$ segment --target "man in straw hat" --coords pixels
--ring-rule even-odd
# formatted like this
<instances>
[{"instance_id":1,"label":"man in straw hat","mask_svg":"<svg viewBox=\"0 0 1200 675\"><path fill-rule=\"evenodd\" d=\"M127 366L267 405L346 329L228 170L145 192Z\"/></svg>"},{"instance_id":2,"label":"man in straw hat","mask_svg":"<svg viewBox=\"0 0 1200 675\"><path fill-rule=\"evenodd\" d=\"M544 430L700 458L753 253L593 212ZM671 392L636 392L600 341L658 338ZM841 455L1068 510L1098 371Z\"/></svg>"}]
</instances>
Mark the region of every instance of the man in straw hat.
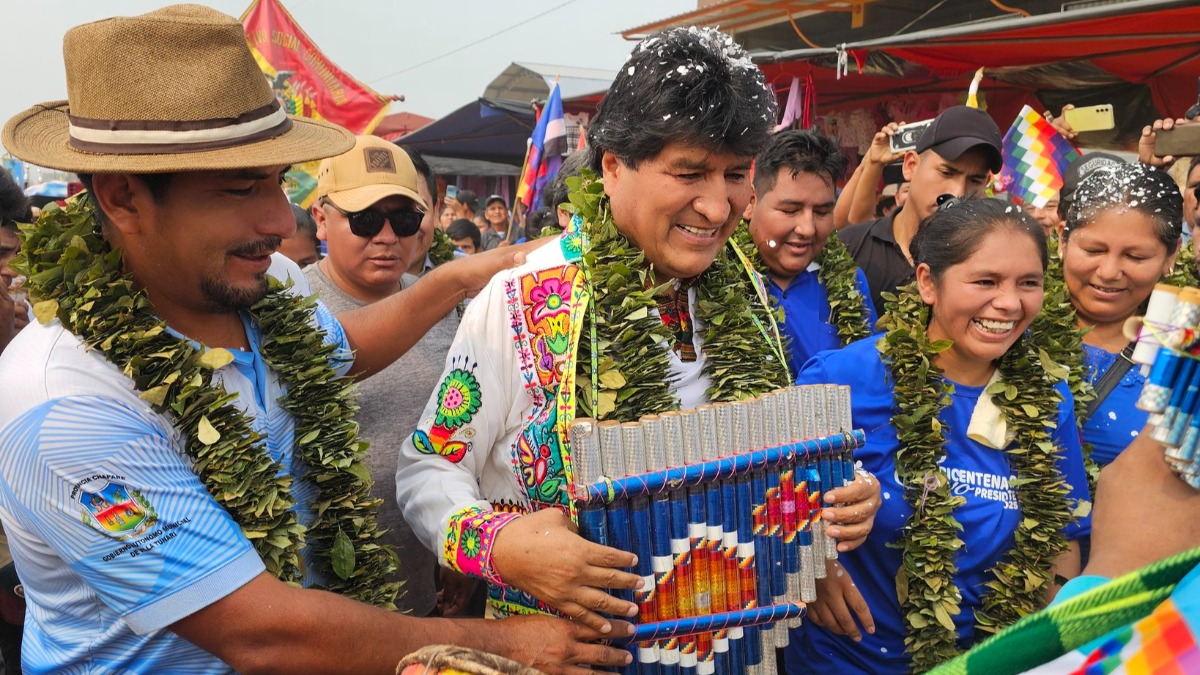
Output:
<instances>
[{"instance_id":1,"label":"man in straw hat","mask_svg":"<svg viewBox=\"0 0 1200 675\"><path fill-rule=\"evenodd\" d=\"M626 653L586 642L599 634L559 620L477 623L411 619L343 596L390 608L397 588L383 581L394 565L393 554L380 545L348 379L383 369L495 271L522 262L520 253L481 255L436 269L409 290L338 319L278 280L304 281L293 264L273 252L296 225L279 184L288 165L347 152L354 138L337 126L285 116L257 67L237 20L204 7L181 4L133 18L115 18L74 28L64 38L69 101L41 104L13 118L3 129L3 143L12 154L37 164L79 173L90 198L51 212L27 232L22 262L41 323L27 328L0 360L0 378L24 385L4 391L0 415L0 508L29 603L23 667L30 672L392 672L403 655L424 644L455 642L573 673L571 663L622 664ZM359 220L409 218L411 214L358 214Z\"/></svg>"}]
</instances>

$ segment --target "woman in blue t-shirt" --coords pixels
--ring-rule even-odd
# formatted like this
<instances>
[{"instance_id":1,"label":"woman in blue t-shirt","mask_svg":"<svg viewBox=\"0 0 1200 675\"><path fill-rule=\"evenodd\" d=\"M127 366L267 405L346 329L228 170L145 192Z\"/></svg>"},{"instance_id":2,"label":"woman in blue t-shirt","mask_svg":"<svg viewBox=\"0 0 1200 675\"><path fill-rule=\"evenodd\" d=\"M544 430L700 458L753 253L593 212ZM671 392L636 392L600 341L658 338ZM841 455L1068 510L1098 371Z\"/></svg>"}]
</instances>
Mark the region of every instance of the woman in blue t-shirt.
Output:
<instances>
[{"instance_id":1,"label":"woman in blue t-shirt","mask_svg":"<svg viewBox=\"0 0 1200 675\"><path fill-rule=\"evenodd\" d=\"M866 430L866 444L855 455L881 481L883 502L872 533L862 547L831 562L805 625L795 633L785 660L787 673L901 673L927 669L971 645L979 635L977 625L1005 625L1045 604L1052 594L1054 574L1069 578L1079 573L1077 538L1090 530L1086 513L1087 486L1068 388L1045 370L1025 332L1041 308L1047 257L1043 229L1018 208L994 199L946 205L927 220L912 243L917 283L902 290L881 323L888 332L812 358L799 375L798 384L831 383L851 386L853 424ZM1002 581L991 571L1003 562ZM1001 593L989 592L989 583L1004 587Z\"/></svg>"},{"instance_id":2,"label":"woman in blue t-shirt","mask_svg":"<svg viewBox=\"0 0 1200 675\"><path fill-rule=\"evenodd\" d=\"M1115 384L1107 394L1093 402L1090 415L1082 423L1084 441L1094 446L1092 457L1101 467L1112 462L1146 424L1147 414L1134 407L1146 378L1119 354L1130 344L1122 329L1127 319L1138 313L1161 278L1170 273L1179 249L1182 223L1182 196L1169 175L1139 163L1111 165L1094 171L1082 181L1068 207L1065 222L1060 226L1059 235L1063 275L1080 327L1092 328L1083 338L1086 378L1095 388L1111 369Z\"/></svg>"}]
</instances>

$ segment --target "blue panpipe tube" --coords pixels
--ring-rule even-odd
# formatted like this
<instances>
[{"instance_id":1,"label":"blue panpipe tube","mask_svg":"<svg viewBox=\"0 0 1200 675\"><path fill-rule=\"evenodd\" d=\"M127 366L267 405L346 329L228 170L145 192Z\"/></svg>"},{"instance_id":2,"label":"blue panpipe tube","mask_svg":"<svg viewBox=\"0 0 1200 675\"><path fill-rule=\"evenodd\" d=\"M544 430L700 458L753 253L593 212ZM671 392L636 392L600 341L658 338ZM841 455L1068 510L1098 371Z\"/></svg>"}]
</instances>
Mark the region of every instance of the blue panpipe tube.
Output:
<instances>
[{"instance_id":1,"label":"blue panpipe tube","mask_svg":"<svg viewBox=\"0 0 1200 675\"><path fill-rule=\"evenodd\" d=\"M631 498L629 505L632 535L632 551L639 558L633 572L642 578L642 588L635 592L634 597L639 607L639 622L643 623L657 620L657 598L654 568L654 548L650 502L646 495ZM621 448L627 474L643 474L648 468L649 453L645 447L642 425L638 423L623 423L621 427ZM637 660L640 675L658 675L661 671L658 645L653 641L637 642ZM665 540L666 552L669 561L669 540Z\"/></svg>"},{"instance_id":2,"label":"blue panpipe tube","mask_svg":"<svg viewBox=\"0 0 1200 675\"><path fill-rule=\"evenodd\" d=\"M1173 387L1181 369L1190 357L1172 350L1164 349L1158 352L1136 404L1139 409L1149 413L1163 413L1166 409Z\"/></svg>"},{"instance_id":3,"label":"blue panpipe tube","mask_svg":"<svg viewBox=\"0 0 1200 675\"><path fill-rule=\"evenodd\" d=\"M600 462L599 440L594 421L590 419L579 419L572 422L569 428L569 435L572 447L574 492L579 494L604 476ZM579 528L581 536L590 541L604 545L609 545L606 511L602 503L580 503L578 511Z\"/></svg>"},{"instance_id":4,"label":"blue panpipe tube","mask_svg":"<svg viewBox=\"0 0 1200 675\"><path fill-rule=\"evenodd\" d=\"M1169 401L1160 421L1155 426L1150 436L1153 440L1164 443L1169 443L1170 431L1174 424L1187 391L1187 385L1196 374L1197 367L1200 362L1192 358L1187 358L1179 370L1173 383Z\"/></svg>"},{"instance_id":5,"label":"blue panpipe tube","mask_svg":"<svg viewBox=\"0 0 1200 675\"><path fill-rule=\"evenodd\" d=\"M787 602L788 593L786 553L784 545L782 504L784 500L781 482L781 471L787 467L786 461L775 468L770 468L766 471L767 495L767 535L771 550L771 573L773 597L770 604L781 605ZM761 411L759 444L763 447L786 447L780 442L778 430L778 412L774 404L777 399L770 393L760 398ZM788 633L783 626L774 626L772 632L772 640L775 648L787 647Z\"/></svg>"},{"instance_id":6,"label":"blue panpipe tube","mask_svg":"<svg viewBox=\"0 0 1200 675\"><path fill-rule=\"evenodd\" d=\"M691 573L693 592L693 611L695 616L711 614L709 559L705 546L707 527L706 500L707 485L701 484L686 487L689 517L688 528ZM700 418L697 409L680 412L682 432L680 439L683 450L685 466L702 462ZM714 655L711 635L706 633L696 634L697 654L697 671L699 675L712 675L715 671Z\"/></svg>"},{"instance_id":7,"label":"blue panpipe tube","mask_svg":"<svg viewBox=\"0 0 1200 675\"><path fill-rule=\"evenodd\" d=\"M669 492L671 549L675 582L675 612L673 618L687 618L695 615L695 599L692 580L691 549L688 529L690 521L686 491L676 489ZM668 468L680 468L686 466L681 442L682 434L682 421L678 412L668 412L661 415L662 431L662 440ZM690 675L697 673L698 661L696 637L691 634L679 637L680 666L681 672Z\"/></svg>"},{"instance_id":8,"label":"blue panpipe tube","mask_svg":"<svg viewBox=\"0 0 1200 675\"><path fill-rule=\"evenodd\" d=\"M624 477L628 475L625 467L620 423L613 421L604 421L597 425L600 443L601 467L606 478ZM633 543L628 505L630 500L616 500L608 505L608 516L607 521L610 546L623 551L633 551ZM635 675L638 671L638 654L635 646L631 646L633 661L628 665L619 668L619 672L629 675ZM635 602L634 591L627 589L617 589L612 593L621 600Z\"/></svg>"},{"instance_id":9,"label":"blue panpipe tube","mask_svg":"<svg viewBox=\"0 0 1200 675\"><path fill-rule=\"evenodd\" d=\"M794 445L797 449L794 462L794 481L797 529L797 540L801 565L801 586L800 599L805 602L812 602L816 600L814 553L808 498L808 484L807 467L811 459L808 450L799 450L803 445L802 439L817 437L813 416L810 410L812 396L810 387L792 387L788 393L788 407L792 413L791 417Z\"/></svg>"},{"instance_id":10,"label":"blue panpipe tube","mask_svg":"<svg viewBox=\"0 0 1200 675\"><path fill-rule=\"evenodd\" d=\"M794 413L789 408L788 390L782 390L771 395L776 423L774 429L775 437L771 444L791 448L792 452L782 465L780 473L780 506L781 530L779 536L783 545L787 600L794 601L801 598L801 564L798 537L797 509L795 485L795 441L800 439L793 432L792 418ZM798 627L798 620L793 620L791 627Z\"/></svg>"},{"instance_id":11,"label":"blue panpipe tube","mask_svg":"<svg viewBox=\"0 0 1200 675\"><path fill-rule=\"evenodd\" d=\"M675 616L676 596L674 568L670 537L670 500L665 492L649 494L653 526L650 530L652 551L652 567L655 578L655 608L657 616L641 617L640 624L670 619ZM658 415L642 417L641 425L648 468L660 470L667 466L662 420ZM681 655L678 638L671 637L656 641L660 671L665 675L678 675L681 671Z\"/></svg>"},{"instance_id":12,"label":"blue panpipe tube","mask_svg":"<svg viewBox=\"0 0 1200 675\"><path fill-rule=\"evenodd\" d=\"M760 582L758 554L754 515L754 485L757 481L750 475L754 466L747 461L747 470L736 477L737 485L739 544L738 552L739 580L741 591L741 609L752 610L758 608L760 595L758 588ZM766 627L750 626L744 628L745 661L747 668L752 671L762 664L763 658L762 645ZM733 404L734 435L746 447L752 448L749 424L749 415L746 401ZM753 453L740 456L749 459Z\"/></svg>"},{"instance_id":13,"label":"blue panpipe tube","mask_svg":"<svg viewBox=\"0 0 1200 675\"><path fill-rule=\"evenodd\" d=\"M813 542L814 576L819 579L825 577L826 573L825 561L828 553L828 543L823 523L820 517L820 509L822 497L819 475L820 462L826 453L825 448L819 448L807 454L809 461L805 467L808 474L808 483L810 526L810 532ZM823 395L824 387L819 384L806 390L808 409L812 416L811 422L813 436L820 438L828 434L827 413ZM813 475L818 476L815 481Z\"/></svg>"},{"instance_id":14,"label":"blue panpipe tube","mask_svg":"<svg viewBox=\"0 0 1200 675\"><path fill-rule=\"evenodd\" d=\"M738 560L739 526L737 504L737 488L736 479L726 478L720 481L721 507L723 528L720 552L725 583L725 600L720 610L729 611L742 608ZM717 459L737 454L737 446L734 442L734 408L725 402L714 405L718 455ZM740 627L731 627L727 632L729 643L729 672L738 673L745 671L745 657L744 630Z\"/></svg>"},{"instance_id":15,"label":"blue panpipe tube","mask_svg":"<svg viewBox=\"0 0 1200 675\"><path fill-rule=\"evenodd\" d=\"M751 484L754 503L754 533L757 561L755 568L758 585L757 608L772 606L784 589L777 588L775 581L775 565L779 560L778 551L772 542L770 511L771 507L769 474L774 473L765 463L751 474ZM765 412L761 398L742 401L742 406L747 412L750 447L759 450L767 447L763 432L763 417ZM762 665L767 665L776 645L775 627L769 623L760 627L760 643L762 647Z\"/></svg>"},{"instance_id":16,"label":"blue panpipe tube","mask_svg":"<svg viewBox=\"0 0 1200 675\"><path fill-rule=\"evenodd\" d=\"M709 609L709 613L722 613L735 608L726 606L726 577L721 549L724 533L721 486L719 481L705 484L704 490L706 525L701 554L706 558L708 583L706 591ZM701 405L696 411L694 427L697 433L698 442L694 450L697 462L712 461L720 457L715 408L713 405ZM731 672L730 641L727 629L711 634L711 660L715 673Z\"/></svg>"}]
</instances>

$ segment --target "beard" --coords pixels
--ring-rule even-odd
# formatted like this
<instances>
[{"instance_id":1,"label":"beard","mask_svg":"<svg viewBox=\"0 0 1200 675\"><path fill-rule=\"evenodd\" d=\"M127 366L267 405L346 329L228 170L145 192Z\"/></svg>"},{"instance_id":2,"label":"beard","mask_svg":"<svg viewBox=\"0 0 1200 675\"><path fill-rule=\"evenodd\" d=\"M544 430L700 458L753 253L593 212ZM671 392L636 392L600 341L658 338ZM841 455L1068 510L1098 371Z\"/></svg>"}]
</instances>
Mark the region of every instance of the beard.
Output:
<instances>
[{"instance_id":1,"label":"beard","mask_svg":"<svg viewBox=\"0 0 1200 675\"><path fill-rule=\"evenodd\" d=\"M266 272L255 275L252 285L241 287L231 284L228 279L216 276L206 276L201 280L200 291L211 309L220 312L240 311L247 310L264 298L269 289ZM227 255L254 257L269 255L278 249L282 242L280 237L275 236L231 249Z\"/></svg>"},{"instance_id":2,"label":"beard","mask_svg":"<svg viewBox=\"0 0 1200 675\"><path fill-rule=\"evenodd\" d=\"M255 276L255 283L249 287L237 287L231 284L227 280L207 277L201 280L201 291L211 310L219 312L227 312L247 310L264 298L269 289L268 281L265 273Z\"/></svg>"}]
</instances>

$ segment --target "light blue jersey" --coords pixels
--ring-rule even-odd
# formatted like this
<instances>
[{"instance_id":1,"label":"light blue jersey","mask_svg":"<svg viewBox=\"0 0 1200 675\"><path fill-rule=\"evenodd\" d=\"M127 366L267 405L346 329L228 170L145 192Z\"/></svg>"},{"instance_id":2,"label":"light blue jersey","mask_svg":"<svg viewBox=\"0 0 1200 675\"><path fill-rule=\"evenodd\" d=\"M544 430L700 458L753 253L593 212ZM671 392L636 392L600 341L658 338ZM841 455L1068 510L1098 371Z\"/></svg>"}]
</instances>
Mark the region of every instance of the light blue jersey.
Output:
<instances>
[{"instance_id":1,"label":"light blue jersey","mask_svg":"<svg viewBox=\"0 0 1200 675\"><path fill-rule=\"evenodd\" d=\"M212 499L191 469L180 435L168 417L156 413L139 398L130 380L95 351L84 351L78 339L56 321L47 327L32 323L22 331L0 358L0 380L8 384L0 394L0 512L28 603L21 662L25 673L226 673L230 667L166 628L231 593L265 570L262 561L229 514ZM256 326L244 318L252 350L234 353L234 362L218 370L213 379L238 396L234 404L246 411L272 457L297 478L304 473L293 453L294 421L277 403L284 389L257 352L261 336ZM347 357L350 349L340 325L321 304L314 319ZM302 523L312 520L307 506L316 489L303 480L294 480L293 491ZM307 292L307 283L290 262L276 255L270 274L298 281L296 292Z\"/></svg>"}]
</instances>

